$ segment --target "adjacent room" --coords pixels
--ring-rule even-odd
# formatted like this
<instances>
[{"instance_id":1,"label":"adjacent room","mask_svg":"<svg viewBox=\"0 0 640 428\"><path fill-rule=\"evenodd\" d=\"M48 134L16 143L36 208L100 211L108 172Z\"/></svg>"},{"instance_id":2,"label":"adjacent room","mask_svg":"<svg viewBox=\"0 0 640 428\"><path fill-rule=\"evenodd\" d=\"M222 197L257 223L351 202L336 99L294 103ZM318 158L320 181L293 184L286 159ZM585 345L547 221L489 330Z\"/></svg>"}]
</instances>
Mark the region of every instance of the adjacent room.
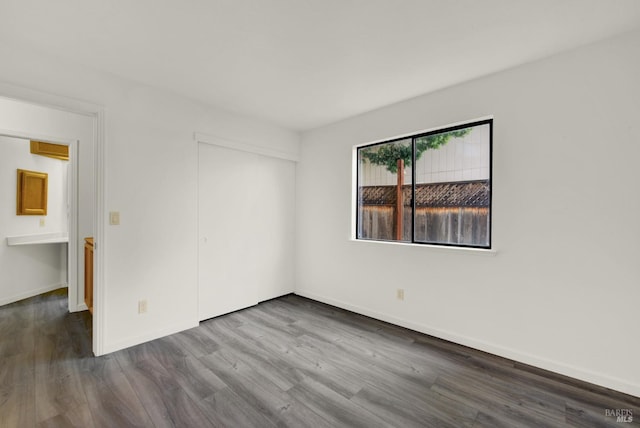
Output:
<instances>
[{"instance_id":1,"label":"adjacent room","mask_svg":"<svg viewBox=\"0 0 640 428\"><path fill-rule=\"evenodd\" d=\"M67 284L67 265L68 219L67 215L68 199L68 159L54 158L34 151L30 140L18 138L0 137L0 159L3 176L0 193L5 209L0 223L2 236L7 238L7 244L0 247L0 261L2 268L2 295L0 295L0 304L6 304L59 288ZM22 207L27 191L34 193L32 200ZM47 180L44 187L41 180ZM25 184L24 190L19 184Z\"/></svg>"},{"instance_id":2,"label":"adjacent room","mask_svg":"<svg viewBox=\"0 0 640 428\"><path fill-rule=\"evenodd\" d=\"M640 147L640 2L633 0L462 0L194 1L142 0L131 2L12 0L0 3L0 200L0 426L398 426L618 426L640 420L640 341L635 339L640 297L640 199L638 195ZM67 150L67 160L32 152L38 146Z\"/></svg>"}]
</instances>

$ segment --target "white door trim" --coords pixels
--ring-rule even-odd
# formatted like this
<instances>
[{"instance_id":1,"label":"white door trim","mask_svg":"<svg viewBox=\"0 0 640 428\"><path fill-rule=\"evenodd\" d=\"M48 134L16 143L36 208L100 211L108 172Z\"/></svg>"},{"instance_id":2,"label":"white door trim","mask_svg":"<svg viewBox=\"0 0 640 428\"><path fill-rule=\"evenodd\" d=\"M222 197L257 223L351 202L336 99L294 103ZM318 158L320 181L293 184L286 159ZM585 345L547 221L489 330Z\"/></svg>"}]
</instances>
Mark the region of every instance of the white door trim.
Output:
<instances>
[{"instance_id":1,"label":"white door trim","mask_svg":"<svg viewBox=\"0 0 640 428\"><path fill-rule=\"evenodd\" d=\"M198 143L203 143L256 154L282 159L289 160L295 162L299 162L299 155L295 153L286 152L266 147L258 146L251 144L225 139L220 137L196 132L194 135L194 140Z\"/></svg>"}]
</instances>

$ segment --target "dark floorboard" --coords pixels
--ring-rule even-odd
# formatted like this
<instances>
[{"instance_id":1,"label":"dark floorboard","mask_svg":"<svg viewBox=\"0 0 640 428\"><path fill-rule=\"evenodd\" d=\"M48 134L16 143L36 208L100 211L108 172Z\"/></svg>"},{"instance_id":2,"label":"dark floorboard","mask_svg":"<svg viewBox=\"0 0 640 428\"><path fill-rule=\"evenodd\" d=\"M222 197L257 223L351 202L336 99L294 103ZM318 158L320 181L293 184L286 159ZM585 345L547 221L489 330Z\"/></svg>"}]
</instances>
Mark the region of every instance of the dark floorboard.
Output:
<instances>
[{"instance_id":1,"label":"dark floorboard","mask_svg":"<svg viewBox=\"0 0 640 428\"><path fill-rule=\"evenodd\" d=\"M196 328L95 359L91 352L91 319L87 312L68 314L66 289L0 307L0 428L58 427L394 427L605 427L640 426L640 399L514 362L290 294L245 310L203 322ZM605 414L607 409L628 409L636 419L625 424Z\"/></svg>"}]
</instances>

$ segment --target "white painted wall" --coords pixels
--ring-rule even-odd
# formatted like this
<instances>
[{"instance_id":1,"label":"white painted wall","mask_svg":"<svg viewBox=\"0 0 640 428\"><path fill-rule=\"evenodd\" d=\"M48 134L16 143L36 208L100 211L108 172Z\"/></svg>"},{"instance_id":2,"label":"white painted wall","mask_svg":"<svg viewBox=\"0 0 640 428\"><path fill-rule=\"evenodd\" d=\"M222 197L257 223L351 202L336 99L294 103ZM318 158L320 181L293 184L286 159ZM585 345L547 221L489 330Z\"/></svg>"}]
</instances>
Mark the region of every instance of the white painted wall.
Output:
<instances>
[{"instance_id":1,"label":"white painted wall","mask_svg":"<svg viewBox=\"0 0 640 428\"><path fill-rule=\"evenodd\" d=\"M59 110L2 97L2 90L0 90L0 130L11 135L19 135L65 143L77 141L79 181L78 190L78 244L80 250L77 255L76 288L75 298L70 300L71 310L80 310L85 308L84 303L83 281L84 269L82 242L84 236L91 236L93 229L94 186L93 181L93 121L87 116L66 111ZM64 249L56 268L58 272L66 271L66 249ZM48 250L43 248L36 250L21 249L23 257L36 252L42 257ZM11 273L11 280L31 282L22 274L17 276L17 271L12 269L7 271ZM47 219L47 224L42 232L58 232L58 226L54 226L55 221L51 222ZM33 219L19 220L23 226L37 224L39 227L39 220ZM23 287L14 283L11 287L20 289ZM43 284L43 289L48 288L47 284ZM69 275L70 281L73 281L73 276ZM70 289L75 287L70 283ZM10 205L15 206L15 201ZM74 305L71 300L76 301Z\"/></svg>"},{"instance_id":2,"label":"white painted wall","mask_svg":"<svg viewBox=\"0 0 640 428\"><path fill-rule=\"evenodd\" d=\"M297 174L297 290L299 294L480 349L640 396L640 341L636 340L640 294L640 234L638 186L640 175L636 160L640 158L640 101L640 33L637 32L417 98L303 134ZM349 240L352 223L352 146L494 114L494 167L493 240L497 255L484 257L477 253ZM398 287L406 289L404 302L395 299Z\"/></svg>"},{"instance_id":3,"label":"white painted wall","mask_svg":"<svg viewBox=\"0 0 640 428\"><path fill-rule=\"evenodd\" d=\"M198 325L197 266L197 146L193 132L201 132L234 141L291 153L298 153L298 134L271 125L208 107L151 87L67 63L49 55L7 42L0 45L0 56L4 59L0 71L0 81L105 106L106 116L105 167L105 211L120 211L120 226L105 225L105 238L99 245L104 257L104 326L104 336L98 350L106 353ZM141 298L148 300L148 313L138 315L138 302Z\"/></svg>"},{"instance_id":4,"label":"white painted wall","mask_svg":"<svg viewBox=\"0 0 640 428\"><path fill-rule=\"evenodd\" d=\"M55 244L33 245L9 247L6 242L7 236L29 235L54 232L67 233L67 170L68 162L31 154L29 140L0 136L0 273L0 305L6 304L66 285L67 278L66 263L67 244ZM17 168L48 173L48 203L46 216L16 216ZM45 221L44 227L39 224L41 220Z\"/></svg>"}]
</instances>

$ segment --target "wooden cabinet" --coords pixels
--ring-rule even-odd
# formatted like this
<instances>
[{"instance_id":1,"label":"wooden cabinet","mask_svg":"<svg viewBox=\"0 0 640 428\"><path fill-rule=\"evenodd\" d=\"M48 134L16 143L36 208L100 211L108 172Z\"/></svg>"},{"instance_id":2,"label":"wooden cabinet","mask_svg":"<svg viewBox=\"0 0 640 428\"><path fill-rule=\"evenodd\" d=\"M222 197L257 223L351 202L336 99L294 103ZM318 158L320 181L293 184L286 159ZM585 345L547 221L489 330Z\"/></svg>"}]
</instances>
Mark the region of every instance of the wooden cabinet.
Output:
<instances>
[{"instance_id":1,"label":"wooden cabinet","mask_svg":"<svg viewBox=\"0 0 640 428\"><path fill-rule=\"evenodd\" d=\"M35 154L63 160L69 160L69 147L65 145L56 144L37 141L32 140L30 143L30 150L32 154Z\"/></svg>"},{"instance_id":2,"label":"wooden cabinet","mask_svg":"<svg viewBox=\"0 0 640 428\"><path fill-rule=\"evenodd\" d=\"M84 253L84 290L85 302L91 314L93 314L93 263L94 241L92 237L85 238Z\"/></svg>"}]
</instances>

